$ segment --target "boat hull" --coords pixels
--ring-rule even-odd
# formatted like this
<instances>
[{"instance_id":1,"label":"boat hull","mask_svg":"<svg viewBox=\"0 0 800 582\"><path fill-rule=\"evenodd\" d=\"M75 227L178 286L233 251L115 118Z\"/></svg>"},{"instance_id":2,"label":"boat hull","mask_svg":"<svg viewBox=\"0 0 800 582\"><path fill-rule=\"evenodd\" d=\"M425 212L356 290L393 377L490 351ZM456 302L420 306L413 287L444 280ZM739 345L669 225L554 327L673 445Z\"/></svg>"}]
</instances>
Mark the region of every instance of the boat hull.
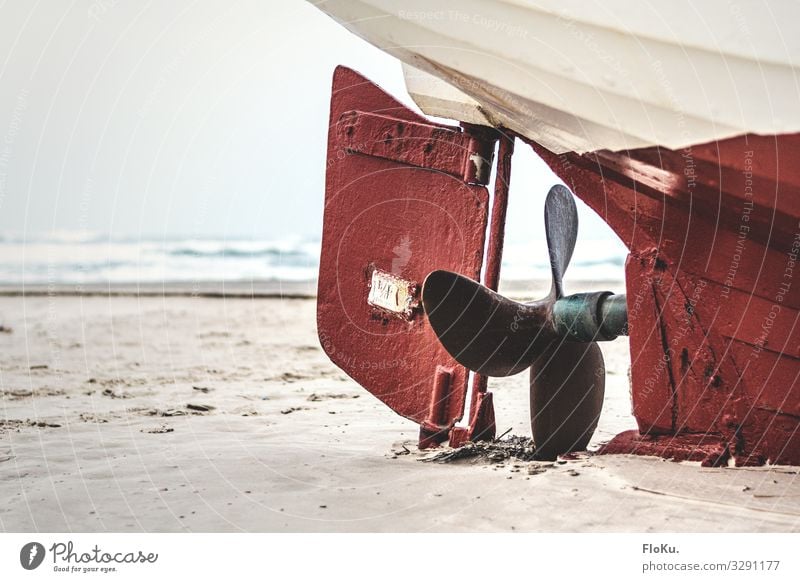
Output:
<instances>
[{"instance_id":1,"label":"boat hull","mask_svg":"<svg viewBox=\"0 0 800 582\"><path fill-rule=\"evenodd\" d=\"M800 134L766 137L749 135L678 150L654 147L619 153L607 152L555 154L534 142L527 140L572 190L605 219L631 251L625 266L630 328L632 404L640 435L623 434L605 448L606 452L635 452L683 458L702 458L712 465L732 458L740 465L771 463L800 464L800 272L800 208L798 201Z\"/></svg>"},{"instance_id":2,"label":"boat hull","mask_svg":"<svg viewBox=\"0 0 800 582\"><path fill-rule=\"evenodd\" d=\"M686 0L632 2L625 0L463 0L457 3L440 0L330 0L316 5L354 33L414 68L405 78L411 96L426 114L484 125L507 127L557 152L623 151L657 144L675 148L752 133L768 135L800 132L800 119L797 115L800 71L800 39L795 30L800 8L796 2L781 0L771 2L768 10L759 2L732 3L716 0L697 2ZM425 73L446 83L449 88L416 81Z\"/></svg>"}]
</instances>

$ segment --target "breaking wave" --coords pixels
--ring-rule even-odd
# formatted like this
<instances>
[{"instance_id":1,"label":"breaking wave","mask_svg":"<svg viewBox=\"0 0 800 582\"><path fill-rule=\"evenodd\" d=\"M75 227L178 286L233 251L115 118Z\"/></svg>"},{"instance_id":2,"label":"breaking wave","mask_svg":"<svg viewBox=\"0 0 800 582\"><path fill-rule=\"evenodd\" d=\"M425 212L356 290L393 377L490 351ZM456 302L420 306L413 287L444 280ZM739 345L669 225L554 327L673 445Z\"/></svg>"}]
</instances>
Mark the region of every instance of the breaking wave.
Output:
<instances>
[{"instance_id":1,"label":"breaking wave","mask_svg":"<svg viewBox=\"0 0 800 582\"><path fill-rule=\"evenodd\" d=\"M65 283L140 283L230 281L311 281L317 277L320 241L313 238L297 238L277 240L192 238L154 239L130 237L112 237L96 233L76 233L67 231L40 235L21 235L6 233L0 234L0 283L7 285ZM568 272L569 278L595 280L622 279L626 249L616 240L579 241ZM550 275L546 248L543 241L529 241L524 243L506 244L501 276L505 280L548 279Z\"/></svg>"}]
</instances>

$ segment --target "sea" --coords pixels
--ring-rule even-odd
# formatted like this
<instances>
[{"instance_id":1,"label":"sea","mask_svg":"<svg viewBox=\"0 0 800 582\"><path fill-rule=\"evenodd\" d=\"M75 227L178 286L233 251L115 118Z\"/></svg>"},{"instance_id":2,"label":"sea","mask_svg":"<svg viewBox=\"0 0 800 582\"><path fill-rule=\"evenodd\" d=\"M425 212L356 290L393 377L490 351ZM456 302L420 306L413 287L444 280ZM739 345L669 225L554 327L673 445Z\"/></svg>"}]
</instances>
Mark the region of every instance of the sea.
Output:
<instances>
[{"instance_id":1,"label":"sea","mask_svg":"<svg viewBox=\"0 0 800 582\"><path fill-rule=\"evenodd\" d=\"M0 234L0 284L4 287L63 284L136 284L224 282L302 282L315 280L319 265L320 241L319 237L291 237L276 239L193 237L130 237L80 232L52 232L44 234ZM617 239L598 240L579 240L568 273L568 279L586 281L619 281L624 279L623 267L627 250ZM546 243L542 240L506 241L500 277L508 281L542 280L550 277Z\"/></svg>"}]
</instances>

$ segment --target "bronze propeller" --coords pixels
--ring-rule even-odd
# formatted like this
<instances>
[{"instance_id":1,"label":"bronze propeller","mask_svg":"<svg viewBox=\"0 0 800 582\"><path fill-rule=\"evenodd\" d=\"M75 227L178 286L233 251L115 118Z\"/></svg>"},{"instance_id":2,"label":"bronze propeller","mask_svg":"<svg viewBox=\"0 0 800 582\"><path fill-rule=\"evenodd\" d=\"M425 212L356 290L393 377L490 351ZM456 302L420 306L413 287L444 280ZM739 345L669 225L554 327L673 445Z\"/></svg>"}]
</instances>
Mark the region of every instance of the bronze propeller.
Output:
<instances>
[{"instance_id":1,"label":"bronze propeller","mask_svg":"<svg viewBox=\"0 0 800 582\"><path fill-rule=\"evenodd\" d=\"M563 185L555 185L549 191L545 205L545 227L552 277L551 293L541 300L525 303L513 301L464 276L446 271L433 271L425 280L422 293L423 306L434 331L444 347L461 364L473 371L490 376L509 376L530 368L530 400L532 433L538 456L543 459L553 459L558 455L586 448L597 425L604 397L605 366L597 340L610 340L627 333L627 314L625 296L605 292L585 293L563 296L563 277L572 256L577 236L578 216L572 193Z\"/></svg>"}]
</instances>

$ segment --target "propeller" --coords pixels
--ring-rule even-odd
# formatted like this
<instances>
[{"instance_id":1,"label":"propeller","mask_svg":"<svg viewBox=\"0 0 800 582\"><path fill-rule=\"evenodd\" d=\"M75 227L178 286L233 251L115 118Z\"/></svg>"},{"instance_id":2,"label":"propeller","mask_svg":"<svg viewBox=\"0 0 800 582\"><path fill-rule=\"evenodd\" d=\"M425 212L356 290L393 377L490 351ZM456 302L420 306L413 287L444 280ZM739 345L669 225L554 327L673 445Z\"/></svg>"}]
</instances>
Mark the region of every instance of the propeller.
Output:
<instances>
[{"instance_id":1,"label":"propeller","mask_svg":"<svg viewBox=\"0 0 800 582\"><path fill-rule=\"evenodd\" d=\"M422 292L423 306L433 329L445 349L466 368L487 376L509 376L530 368L531 427L538 458L554 459L557 455L586 448L597 425L604 397L605 366L597 340L609 340L627 332L627 314L625 296L604 292L586 293L564 296L563 278L573 253L577 237L578 217L572 193L561 184L550 188L545 205L545 228L552 278L551 292L544 299L526 303L513 301L464 276L447 271L433 271L425 280Z\"/></svg>"}]
</instances>

